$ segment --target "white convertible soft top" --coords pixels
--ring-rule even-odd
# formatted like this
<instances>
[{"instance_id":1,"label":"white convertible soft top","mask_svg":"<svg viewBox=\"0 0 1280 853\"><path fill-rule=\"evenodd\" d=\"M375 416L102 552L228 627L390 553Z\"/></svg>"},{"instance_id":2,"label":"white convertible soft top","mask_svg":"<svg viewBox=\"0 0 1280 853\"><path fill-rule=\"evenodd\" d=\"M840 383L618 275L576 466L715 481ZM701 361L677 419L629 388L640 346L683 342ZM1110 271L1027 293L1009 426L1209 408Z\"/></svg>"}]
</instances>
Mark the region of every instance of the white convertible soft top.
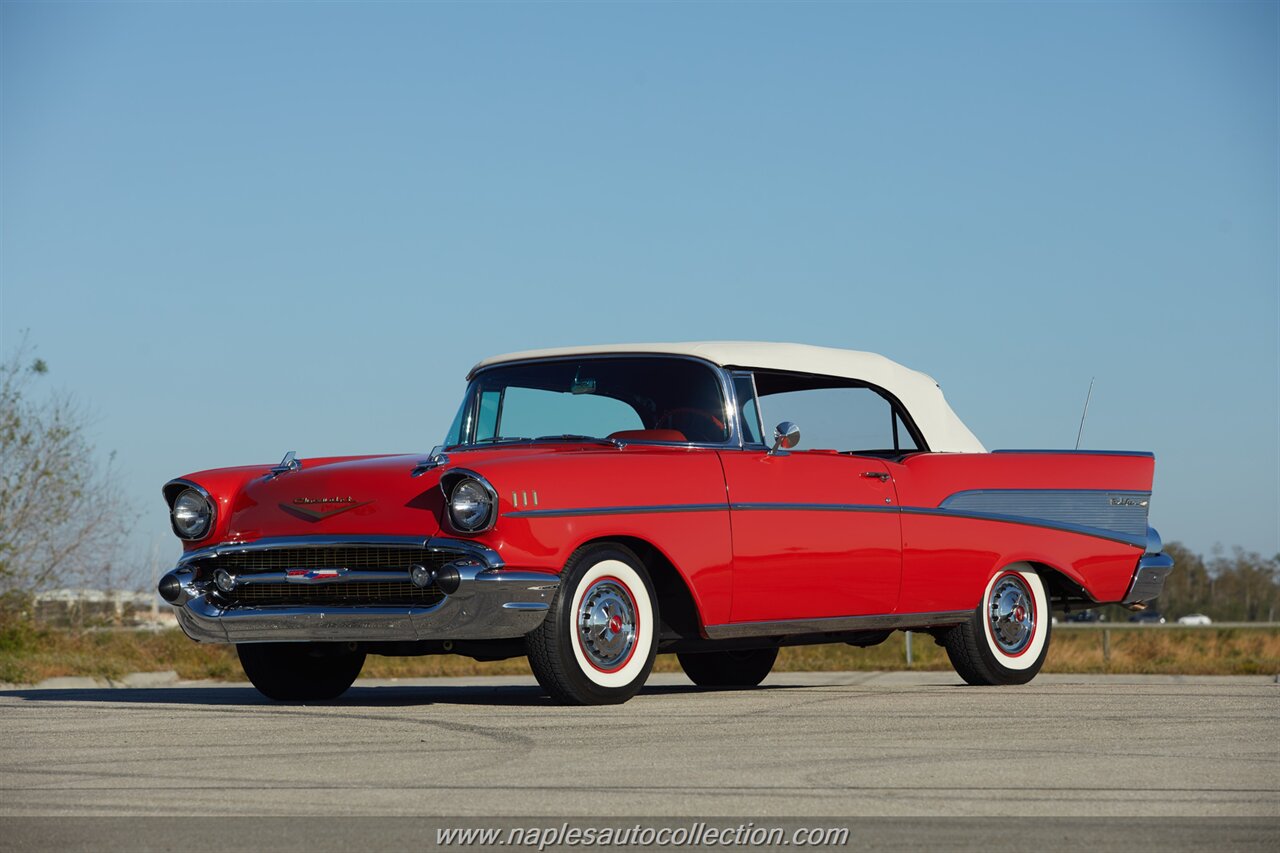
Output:
<instances>
[{"instance_id":1,"label":"white convertible soft top","mask_svg":"<svg viewBox=\"0 0 1280 853\"><path fill-rule=\"evenodd\" d=\"M858 351L789 343L727 341L602 345L535 350L501 355L482 360L470 372L468 379L480 369L501 363L546 358L612 354L666 354L696 357L724 367L765 369L831 376L860 380L882 388L898 398L921 430L930 449L939 452L982 453L986 449L948 405L936 381L925 374L905 367L881 355Z\"/></svg>"}]
</instances>

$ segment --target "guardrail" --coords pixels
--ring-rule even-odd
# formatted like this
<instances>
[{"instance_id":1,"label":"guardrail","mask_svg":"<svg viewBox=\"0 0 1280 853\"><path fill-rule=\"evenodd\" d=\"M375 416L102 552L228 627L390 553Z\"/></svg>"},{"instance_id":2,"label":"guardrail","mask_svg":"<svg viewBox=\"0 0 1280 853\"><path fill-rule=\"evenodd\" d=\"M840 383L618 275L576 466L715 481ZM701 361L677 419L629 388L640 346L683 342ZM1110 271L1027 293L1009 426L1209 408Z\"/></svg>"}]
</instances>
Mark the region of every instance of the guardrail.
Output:
<instances>
[{"instance_id":1,"label":"guardrail","mask_svg":"<svg viewBox=\"0 0 1280 853\"><path fill-rule=\"evenodd\" d=\"M1054 630L1064 629L1073 630L1116 630L1181 629L1185 630L1214 629L1245 629L1280 630L1280 622L1219 622L1208 624L1181 624L1174 621L1164 623L1146 622L1071 622L1058 619L1053 626Z\"/></svg>"},{"instance_id":2,"label":"guardrail","mask_svg":"<svg viewBox=\"0 0 1280 853\"><path fill-rule=\"evenodd\" d=\"M1135 630L1146 631L1166 629L1193 630L1237 629L1256 630L1280 630L1280 622L1222 622L1207 624L1190 625L1173 622L1160 623L1146 622L1067 622L1060 619L1053 624L1053 630L1089 630L1101 632L1103 659L1110 661L1110 633L1114 630ZM904 631L904 648L906 665L910 668L913 664L913 639L911 631Z\"/></svg>"}]
</instances>

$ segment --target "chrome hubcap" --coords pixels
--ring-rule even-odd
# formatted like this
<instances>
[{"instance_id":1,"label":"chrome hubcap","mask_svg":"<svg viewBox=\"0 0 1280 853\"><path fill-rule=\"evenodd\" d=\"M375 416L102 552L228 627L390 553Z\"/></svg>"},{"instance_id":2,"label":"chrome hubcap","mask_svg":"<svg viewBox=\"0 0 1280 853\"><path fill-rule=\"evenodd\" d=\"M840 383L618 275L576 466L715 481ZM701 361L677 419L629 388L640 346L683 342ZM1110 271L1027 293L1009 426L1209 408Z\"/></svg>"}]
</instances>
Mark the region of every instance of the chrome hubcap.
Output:
<instances>
[{"instance_id":1,"label":"chrome hubcap","mask_svg":"<svg viewBox=\"0 0 1280 853\"><path fill-rule=\"evenodd\" d=\"M1011 655L1017 654L1026 648L1034 635L1036 614L1031 593L1024 581L1017 576L1009 575L998 580L991 592L988 607L988 617L992 635L1002 651Z\"/></svg>"},{"instance_id":2,"label":"chrome hubcap","mask_svg":"<svg viewBox=\"0 0 1280 853\"><path fill-rule=\"evenodd\" d=\"M636 613L634 603L624 587L612 579L601 579L590 586L583 597L577 617L577 625L583 650L592 664L603 670L609 670L617 667L627 660L636 642Z\"/></svg>"}]
</instances>

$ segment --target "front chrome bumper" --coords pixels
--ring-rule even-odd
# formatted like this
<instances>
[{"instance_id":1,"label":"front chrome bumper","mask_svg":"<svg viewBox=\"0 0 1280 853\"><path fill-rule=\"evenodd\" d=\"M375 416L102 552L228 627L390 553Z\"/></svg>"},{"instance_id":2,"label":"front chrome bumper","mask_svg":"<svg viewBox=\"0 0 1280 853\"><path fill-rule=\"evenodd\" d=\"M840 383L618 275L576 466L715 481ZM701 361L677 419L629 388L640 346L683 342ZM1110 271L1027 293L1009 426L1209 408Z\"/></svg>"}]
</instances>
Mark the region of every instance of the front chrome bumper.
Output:
<instances>
[{"instance_id":1,"label":"front chrome bumper","mask_svg":"<svg viewBox=\"0 0 1280 853\"><path fill-rule=\"evenodd\" d=\"M449 565L457 570L457 589L432 605L390 605L328 606L300 605L226 605L210 581L200 581L190 559L185 559L161 581L162 590L169 584L178 623L189 637L199 642L232 643L324 641L333 642L504 639L522 637L542 623L559 586L558 575L505 568L498 559L461 559ZM274 540L249 546L259 548L276 544ZM243 550L243 546L226 546L222 551ZM440 546L453 552L454 541Z\"/></svg>"}]
</instances>

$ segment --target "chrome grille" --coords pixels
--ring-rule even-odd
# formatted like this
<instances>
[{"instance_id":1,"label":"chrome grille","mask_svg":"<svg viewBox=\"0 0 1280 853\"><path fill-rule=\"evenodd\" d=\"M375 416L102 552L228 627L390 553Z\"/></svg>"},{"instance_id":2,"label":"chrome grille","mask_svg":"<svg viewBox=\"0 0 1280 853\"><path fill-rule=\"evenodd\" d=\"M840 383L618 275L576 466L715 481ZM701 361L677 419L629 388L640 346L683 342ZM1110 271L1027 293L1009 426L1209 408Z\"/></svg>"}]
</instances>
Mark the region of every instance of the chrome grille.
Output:
<instances>
[{"instance_id":1,"label":"chrome grille","mask_svg":"<svg viewBox=\"0 0 1280 853\"><path fill-rule=\"evenodd\" d=\"M404 604L428 606L438 603L445 596L436 585L421 589L409 582L371 582L349 581L318 584L265 583L240 585L230 594L218 594L233 604L248 605L291 604L306 605L348 605L371 604L383 605Z\"/></svg>"},{"instance_id":2,"label":"chrome grille","mask_svg":"<svg viewBox=\"0 0 1280 853\"><path fill-rule=\"evenodd\" d=\"M335 546L304 548L275 548L225 554L210 562L211 567L224 568L233 573L276 571L297 568L346 568L354 572L364 568L389 571L402 570L407 571L414 563L437 568L459 555L432 551L422 548Z\"/></svg>"},{"instance_id":3,"label":"chrome grille","mask_svg":"<svg viewBox=\"0 0 1280 853\"><path fill-rule=\"evenodd\" d=\"M219 599L231 605L401 605L432 606L445 597L436 585L421 589L408 581L408 570L414 565L438 568L457 558L458 554L411 547L339 546L270 548L225 554L204 562L196 568L199 580L210 580L215 569L224 569L238 577L269 572L275 573L295 569L345 568L349 572L340 580L316 583L252 583L239 585L230 593L215 593ZM405 581L360 581L360 571L404 572Z\"/></svg>"}]
</instances>

